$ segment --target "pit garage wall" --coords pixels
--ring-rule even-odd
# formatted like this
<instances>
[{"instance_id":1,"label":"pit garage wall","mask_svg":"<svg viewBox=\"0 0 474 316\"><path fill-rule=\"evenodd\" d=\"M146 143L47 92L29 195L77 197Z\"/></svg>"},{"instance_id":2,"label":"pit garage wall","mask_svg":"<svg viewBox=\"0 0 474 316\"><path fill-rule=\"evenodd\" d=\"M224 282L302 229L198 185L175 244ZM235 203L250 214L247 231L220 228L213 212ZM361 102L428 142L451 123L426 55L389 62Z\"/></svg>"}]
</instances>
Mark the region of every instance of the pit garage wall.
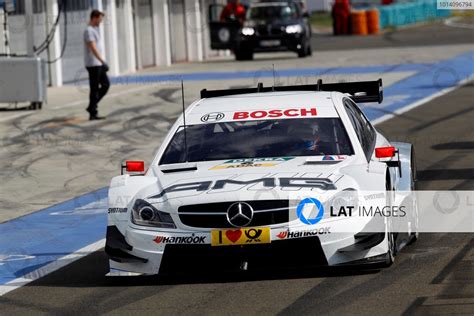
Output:
<instances>
[{"instance_id":1,"label":"pit garage wall","mask_svg":"<svg viewBox=\"0 0 474 316\"><path fill-rule=\"evenodd\" d=\"M50 85L60 86L64 83L70 83L87 78L87 73L83 65L83 32L88 22L90 11L94 7L105 12L106 16L102 27L106 58L109 64L111 76L134 72L139 69L155 66L168 66L175 62L200 61L224 54L225 53L210 50L208 22L207 18L209 5L215 3L226 3L226 0L74 0L68 12L67 34L63 16L49 51L49 59L54 59L60 55L65 35L67 35L67 45L63 58L49 67ZM34 32L35 44L40 45L51 27L58 10L58 0L46 0L47 8L35 8L34 22L35 26ZM26 54L26 39L25 14L20 10L15 15L9 16L11 53ZM177 13L175 5L177 1L182 3ZM47 60L48 52L44 52L41 57ZM18 0L19 4L26 0ZM45 20L49 17L50 21Z\"/></svg>"}]
</instances>

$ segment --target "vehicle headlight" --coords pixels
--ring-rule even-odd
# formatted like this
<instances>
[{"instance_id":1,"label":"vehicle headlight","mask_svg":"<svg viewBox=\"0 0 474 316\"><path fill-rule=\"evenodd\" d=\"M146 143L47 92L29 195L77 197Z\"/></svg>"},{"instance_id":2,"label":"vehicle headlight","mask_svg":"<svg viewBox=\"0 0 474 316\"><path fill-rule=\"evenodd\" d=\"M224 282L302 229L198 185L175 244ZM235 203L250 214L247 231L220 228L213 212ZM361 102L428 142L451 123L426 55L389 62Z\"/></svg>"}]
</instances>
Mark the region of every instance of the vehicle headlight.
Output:
<instances>
[{"instance_id":1,"label":"vehicle headlight","mask_svg":"<svg viewBox=\"0 0 474 316\"><path fill-rule=\"evenodd\" d=\"M298 25L290 25L286 27L286 33L290 34L301 33L303 31L303 27L302 29L301 25L297 24Z\"/></svg>"},{"instance_id":2,"label":"vehicle headlight","mask_svg":"<svg viewBox=\"0 0 474 316\"><path fill-rule=\"evenodd\" d=\"M348 209L348 207L352 207L354 214L359 205L359 201L358 192L354 189L345 189L345 190L338 192L325 203L325 208L326 206L329 214L332 207L337 215L341 207Z\"/></svg>"},{"instance_id":3,"label":"vehicle headlight","mask_svg":"<svg viewBox=\"0 0 474 316\"><path fill-rule=\"evenodd\" d=\"M246 36L251 36L255 34L255 32L254 28L250 27L243 27L241 31L242 34Z\"/></svg>"},{"instance_id":4,"label":"vehicle headlight","mask_svg":"<svg viewBox=\"0 0 474 316\"><path fill-rule=\"evenodd\" d=\"M176 227L169 213L166 213L158 210L149 203L141 199L137 199L134 204L132 208L132 222L137 225L157 227L168 228L176 228Z\"/></svg>"}]
</instances>

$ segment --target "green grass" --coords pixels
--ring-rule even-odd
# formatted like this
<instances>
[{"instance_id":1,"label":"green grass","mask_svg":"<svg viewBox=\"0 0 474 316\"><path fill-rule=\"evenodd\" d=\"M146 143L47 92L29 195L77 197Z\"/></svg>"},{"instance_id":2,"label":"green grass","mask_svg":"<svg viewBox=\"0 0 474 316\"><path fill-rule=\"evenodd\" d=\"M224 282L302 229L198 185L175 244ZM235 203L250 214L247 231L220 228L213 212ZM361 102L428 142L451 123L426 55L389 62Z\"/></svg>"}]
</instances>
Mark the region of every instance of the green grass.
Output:
<instances>
[{"instance_id":1,"label":"green grass","mask_svg":"<svg viewBox=\"0 0 474 316\"><path fill-rule=\"evenodd\" d=\"M315 12L311 14L310 19L310 23L315 27L332 27L332 18L330 13L328 12Z\"/></svg>"},{"instance_id":2,"label":"green grass","mask_svg":"<svg viewBox=\"0 0 474 316\"><path fill-rule=\"evenodd\" d=\"M465 17L474 18L474 10L452 10L452 15L454 16L458 16Z\"/></svg>"}]
</instances>

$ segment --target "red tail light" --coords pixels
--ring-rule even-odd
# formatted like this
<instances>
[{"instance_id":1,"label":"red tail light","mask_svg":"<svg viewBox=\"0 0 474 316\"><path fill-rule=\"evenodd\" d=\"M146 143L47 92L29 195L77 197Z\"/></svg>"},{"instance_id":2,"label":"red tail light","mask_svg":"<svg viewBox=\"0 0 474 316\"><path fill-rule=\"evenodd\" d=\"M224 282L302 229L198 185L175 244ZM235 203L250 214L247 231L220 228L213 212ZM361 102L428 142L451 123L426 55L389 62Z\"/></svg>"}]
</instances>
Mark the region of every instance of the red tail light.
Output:
<instances>
[{"instance_id":1,"label":"red tail light","mask_svg":"<svg viewBox=\"0 0 474 316\"><path fill-rule=\"evenodd\" d=\"M129 172L144 172L145 170L145 168L144 161L126 161L126 171Z\"/></svg>"},{"instance_id":2,"label":"red tail light","mask_svg":"<svg viewBox=\"0 0 474 316\"><path fill-rule=\"evenodd\" d=\"M393 147L383 147L375 148L375 154L376 158L389 158L394 157L396 152L396 148L392 146Z\"/></svg>"}]
</instances>

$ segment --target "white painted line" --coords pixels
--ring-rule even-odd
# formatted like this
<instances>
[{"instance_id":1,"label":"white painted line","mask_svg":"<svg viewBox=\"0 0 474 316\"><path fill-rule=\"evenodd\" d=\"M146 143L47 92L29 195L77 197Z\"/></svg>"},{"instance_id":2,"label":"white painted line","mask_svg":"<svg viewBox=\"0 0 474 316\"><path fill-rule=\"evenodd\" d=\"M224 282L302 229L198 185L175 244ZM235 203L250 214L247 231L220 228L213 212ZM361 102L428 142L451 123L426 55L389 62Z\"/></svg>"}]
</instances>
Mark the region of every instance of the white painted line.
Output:
<instances>
[{"instance_id":1,"label":"white painted line","mask_svg":"<svg viewBox=\"0 0 474 316\"><path fill-rule=\"evenodd\" d=\"M17 118L18 117L24 116L29 114L33 114L30 112L22 112L24 113L20 113L14 114L10 116L0 118L0 122L2 122Z\"/></svg>"},{"instance_id":2,"label":"white painted line","mask_svg":"<svg viewBox=\"0 0 474 316\"><path fill-rule=\"evenodd\" d=\"M470 29L474 29L474 24L463 23L457 22L463 18L461 17L453 17L446 19L444 22L445 25L452 27L463 28Z\"/></svg>"},{"instance_id":3,"label":"white painted line","mask_svg":"<svg viewBox=\"0 0 474 316\"><path fill-rule=\"evenodd\" d=\"M379 124L395 117L409 111L426 103L432 100L448 93L473 80L474 80L474 76L465 79L461 81L455 86L444 89L438 92L420 100L411 104L401 108L393 112L394 113L387 114L379 118L372 121L372 124L375 125Z\"/></svg>"},{"instance_id":4,"label":"white painted line","mask_svg":"<svg viewBox=\"0 0 474 316\"><path fill-rule=\"evenodd\" d=\"M474 304L474 298L467 298L469 297L463 298L446 298L428 297L422 304L422 306L430 306L451 305L470 305Z\"/></svg>"},{"instance_id":5,"label":"white painted line","mask_svg":"<svg viewBox=\"0 0 474 316\"><path fill-rule=\"evenodd\" d=\"M47 275L48 274L57 270L102 248L105 244L105 239L103 239L98 241L61 258L23 276L19 278L13 280L9 282L4 285L0 285L0 296L12 291L31 282Z\"/></svg>"}]
</instances>

